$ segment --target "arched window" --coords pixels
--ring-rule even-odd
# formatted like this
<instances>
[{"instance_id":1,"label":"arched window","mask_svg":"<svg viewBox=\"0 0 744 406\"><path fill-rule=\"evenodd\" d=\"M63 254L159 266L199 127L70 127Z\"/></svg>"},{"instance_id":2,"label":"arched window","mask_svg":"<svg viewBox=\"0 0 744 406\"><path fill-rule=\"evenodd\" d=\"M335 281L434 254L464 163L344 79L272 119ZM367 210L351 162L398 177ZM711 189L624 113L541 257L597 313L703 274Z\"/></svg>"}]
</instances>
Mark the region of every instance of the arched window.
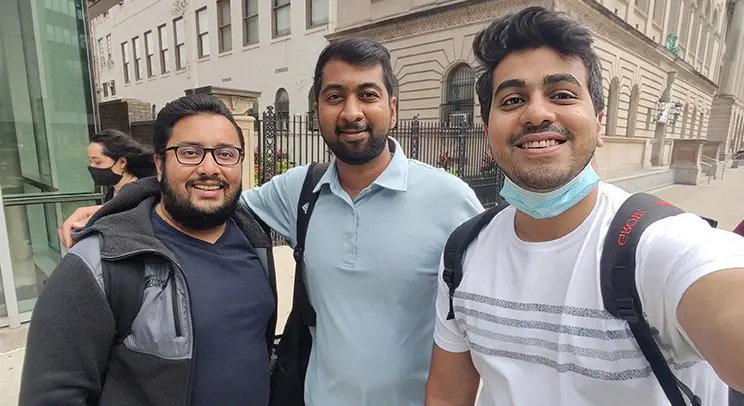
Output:
<instances>
[{"instance_id":1,"label":"arched window","mask_svg":"<svg viewBox=\"0 0 744 406\"><path fill-rule=\"evenodd\" d=\"M280 130L288 130L289 124L289 97L287 92L284 88L280 88L276 93L274 106L276 114L277 122Z\"/></svg>"},{"instance_id":2,"label":"arched window","mask_svg":"<svg viewBox=\"0 0 744 406\"><path fill-rule=\"evenodd\" d=\"M441 121L450 125L459 126L466 125L464 126L472 125L473 121L475 86L475 78L474 71L468 64L462 63L453 68L448 74L444 88L445 94L444 101L441 106Z\"/></svg>"},{"instance_id":3,"label":"arched window","mask_svg":"<svg viewBox=\"0 0 744 406\"><path fill-rule=\"evenodd\" d=\"M315 86L313 85L310 89L308 93L308 112L306 121L308 131L314 131L318 130L318 121L316 108L315 91Z\"/></svg>"},{"instance_id":4,"label":"arched window","mask_svg":"<svg viewBox=\"0 0 744 406\"><path fill-rule=\"evenodd\" d=\"M616 135L618 109L619 91L619 82L618 78L613 78L610 84L608 95L607 109L606 128L605 134L608 136L612 136Z\"/></svg>"},{"instance_id":5,"label":"arched window","mask_svg":"<svg viewBox=\"0 0 744 406\"><path fill-rule=\"evenodd\" d=\"M639 100L639 89L638 85L634 85L631 92L628 116L628 120L626 136L629 137L633 137L635 134L637 123L637 116Z\"/></svg>"}]
</instances>

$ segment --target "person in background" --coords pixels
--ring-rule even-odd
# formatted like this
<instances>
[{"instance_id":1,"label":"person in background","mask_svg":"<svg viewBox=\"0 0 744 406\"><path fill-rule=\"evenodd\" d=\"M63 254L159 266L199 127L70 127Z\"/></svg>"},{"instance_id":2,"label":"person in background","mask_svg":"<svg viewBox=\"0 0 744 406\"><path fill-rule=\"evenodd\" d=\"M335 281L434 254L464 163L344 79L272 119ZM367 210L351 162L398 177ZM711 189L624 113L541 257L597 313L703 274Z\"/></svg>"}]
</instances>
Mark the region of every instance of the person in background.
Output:
<instances>
[{"instance_id":1,"label":"person in background","mask_svg":"<svg viewBox=\"0 0 744 406\"><path fill-rule=\"evenodd\" d=\"M104 203L112 199L124 185L145 177L153 176L157 173L152 152L125 133L114 129L107 129L93 135L88 146L88 155L90 162L88 169L95 184L108 188L104 197Z\"/></svg>"}]
</instances>

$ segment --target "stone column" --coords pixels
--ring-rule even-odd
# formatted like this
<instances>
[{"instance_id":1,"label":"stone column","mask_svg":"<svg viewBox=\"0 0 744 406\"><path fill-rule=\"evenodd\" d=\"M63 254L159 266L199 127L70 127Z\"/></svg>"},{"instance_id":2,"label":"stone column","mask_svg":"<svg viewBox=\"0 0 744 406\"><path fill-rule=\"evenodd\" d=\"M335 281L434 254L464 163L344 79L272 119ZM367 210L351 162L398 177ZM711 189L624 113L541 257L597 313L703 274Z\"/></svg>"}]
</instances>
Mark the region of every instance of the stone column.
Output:
<instances>
[{"instance_id":1,"label":"stone column","mask_svg":"<svg viewBox=\"0 0 744 406\"><path fill-rule=\"evenodd\" d=\"M744 61L744 50L741 49L744 47L744 0L735 0L733 16L731 24L728 28L728 40L726 46L727 51L731 52L726 59L724 63L723 75L721 79L721 94L738 95L737 91L740 82L742 82L739 72L739 68Z\"/></svg>"},{"instance_id":2,"label":"stone column","mask_svg":"<svg viewBox=\"0 0 744 406\"><path fill-rule=\"evenodd\" d=\"M242 184L243 190L247 190L256 186L254 181L255 173L254 150L256 146L255 127L255 119L251 116L235 116L236 123L241 127L245 140L245 154L243 164L243 170L242 174L243 178Z\"/></svg>"},{"instance_id":3,"label":"stone column","mask_svg":"<svg viewBox=\"0 0 744 406\"><path fill-rule=\"evenodd\" d=\"M674 179L675 183L680 184L697 185L699 179L703 174L701 162L702 151L705 140L697 139L675 139L673 145L672 156L670 168L675 170Z\"/></svg>"}]
</instances>

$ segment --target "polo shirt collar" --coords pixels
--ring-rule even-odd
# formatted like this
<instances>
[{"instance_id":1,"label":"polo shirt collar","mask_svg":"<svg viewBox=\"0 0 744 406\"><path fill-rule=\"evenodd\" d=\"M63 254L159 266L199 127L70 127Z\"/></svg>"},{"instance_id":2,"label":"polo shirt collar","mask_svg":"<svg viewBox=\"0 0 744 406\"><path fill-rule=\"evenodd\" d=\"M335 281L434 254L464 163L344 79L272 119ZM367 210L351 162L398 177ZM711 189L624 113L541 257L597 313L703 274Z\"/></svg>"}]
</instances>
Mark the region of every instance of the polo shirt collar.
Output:
<instances>
[{"instance_id":1,"label":"polo shirt collar","mask_svg":"<svg viewBox=\"0 0 744 406\"><path fill-rule=\"evenodd\" d=\"M408 182L408 159L405 155L398 141L391 137L387 137L390 144L392 154L392 158L387 167L373 183L383 188L398 191L406 191ZM319 192L324 184L337 184L340 188L340 183L338 179L337 169L335 164L336 160L335 155L331 160L328 168L316 186L314 192Z\"/></svg>"}]
</instances>

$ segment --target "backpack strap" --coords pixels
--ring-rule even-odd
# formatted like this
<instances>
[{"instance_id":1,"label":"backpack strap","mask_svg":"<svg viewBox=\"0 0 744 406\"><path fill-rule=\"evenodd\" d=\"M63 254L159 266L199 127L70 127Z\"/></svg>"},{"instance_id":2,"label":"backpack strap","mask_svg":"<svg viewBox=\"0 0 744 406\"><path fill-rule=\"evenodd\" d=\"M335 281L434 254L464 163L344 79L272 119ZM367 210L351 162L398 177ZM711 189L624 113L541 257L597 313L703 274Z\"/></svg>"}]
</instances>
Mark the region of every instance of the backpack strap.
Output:
<instances>
[{"instance_id":1,"label":"backpack strap","mask_svg":"<svg viewBox=\"0 0 744 406\"><path fill-rule=\"evenodd\" d=\"M698 406L702 401L674 375L653 336L652 330L645 317L635 281L636 249L644 230L653 223L661 219L683 213L682 210L652 195L644 193L637 193L628 198L619 209L612 221L605 240L600 265L600 281L604 305L609 313L628 322L631 331L672 406L683 406L687 405L683 397L683 393L688 397L693 405Z\"/></svg>"},{"instance_id":2,"label":"backpack strap","mask_svg":"<svg viewBox=\"0 0 744 406\"><path fill-rule=\"evenodd\" d=\"M459 285L462 279L463 274L462 265L464 255L469 245L478 235L483 228L490 223L493 218L509 205L505 203L502 203L479 214L457 227L450 235L445 245L443 257L443 279L449 290L449 311L447 316L447 320L454 319L453 299L455 290Z\"/></svg>"},{"instance_id":3,"label":"backpack strap","mask_svg":"<svg viewBox=\"0 0 744 406\"><path fill-rule=\"evenodd\" d=\"M143 299L145 287L144 266L144 256L136 256L125 261L102 261L102 274L105 293L111 310L114 316L116 332L115 344L121 344L131 332L131 325L139 312Z\"/></svg>"},{"instance_id":4,"label":"backpack strap","mask_svg":"<svg viewBox=\"0 0 744 406\"><path fill-rule=\"evenodd\" d=\"M294 248L293 255L296 265L295 270L293 303L298 309L304 325L309 326L315 326L316 318L316 314L310 303L305 284L302 275L302 270L304 262L304 252L306 235L309 222L314 206L319 194L313 192L318 183L323 175L329 167L329 163L322 163L312 162L307 171L298 202L296 232L296 243Z\"/></svg>"}]
</instances>

